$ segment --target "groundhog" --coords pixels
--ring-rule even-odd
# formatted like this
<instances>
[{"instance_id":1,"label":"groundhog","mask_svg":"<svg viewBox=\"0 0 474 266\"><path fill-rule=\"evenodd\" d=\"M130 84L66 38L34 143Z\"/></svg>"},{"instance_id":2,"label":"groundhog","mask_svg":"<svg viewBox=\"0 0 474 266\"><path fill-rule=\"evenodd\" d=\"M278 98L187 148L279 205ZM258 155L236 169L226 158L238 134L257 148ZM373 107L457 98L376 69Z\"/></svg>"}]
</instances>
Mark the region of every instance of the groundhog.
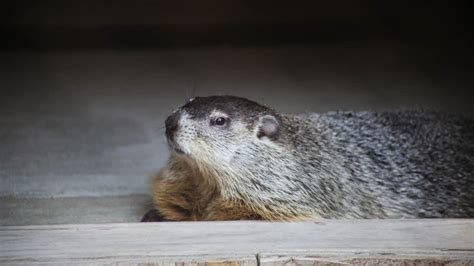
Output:
<instances>
[{"instance_id":1,"label":"groundhog","mask_svg":"<svg viewBox=\"0 0 474 266\"><path fill-rule=\"evenodd\" d=\"M323 114L311 113L296 115L282 114L271 108L247 99L231 96L194 97L166 118L166 136L171 152L168 164L152 178L152 192L155 209L145 215L143 221L235 220L248 219L290 221L326 218L403 218L426 217L474 217L474 120L468 117L430 111L332 112Z\"/></svg>"}]
</instances>

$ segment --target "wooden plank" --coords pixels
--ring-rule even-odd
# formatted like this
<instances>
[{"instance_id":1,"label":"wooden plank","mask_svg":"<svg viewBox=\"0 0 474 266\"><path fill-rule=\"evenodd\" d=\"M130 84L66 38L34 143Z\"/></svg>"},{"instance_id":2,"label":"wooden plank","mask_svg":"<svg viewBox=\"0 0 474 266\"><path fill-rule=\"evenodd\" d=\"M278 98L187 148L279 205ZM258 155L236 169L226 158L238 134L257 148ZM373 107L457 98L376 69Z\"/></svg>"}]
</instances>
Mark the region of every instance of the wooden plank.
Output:
<instances>
[{"instance_id":1,"label":"wooden plank","mask_svg":"<svg viewBox=\"0 0 474 266\"><path fill-rule=\"evenodd\" d=\"M184 265L292 265L317 265L331 263L395 263L402 262L410 264L415 262L432 264L452 262L474 264L474 219L431 219L413 220L325 220L318 222L286 223L245 221L225 222L183 222L116 224L66 225L38 226L12 226L0 227L0 264L82 264L87 263L137 265L141 263L155 265L175 264Z\"/></svg>"},{"instance_id":2,"label":"wooden plank","mask_svg":"<svg viewBox=\"0 0 474 266\"><path fill-rule=\"evenodd\" d=\"M322 265L418 265L434 266L441 265L474 265L474 260L465 259L435 258L426 257L420 258L396 256L388 256L382 257L378 256L353 258L342 258L322 257L314 256L312 257L272 257L265 260L259 265L266 266L299 266Z\"/></svg>"}]
</instances>

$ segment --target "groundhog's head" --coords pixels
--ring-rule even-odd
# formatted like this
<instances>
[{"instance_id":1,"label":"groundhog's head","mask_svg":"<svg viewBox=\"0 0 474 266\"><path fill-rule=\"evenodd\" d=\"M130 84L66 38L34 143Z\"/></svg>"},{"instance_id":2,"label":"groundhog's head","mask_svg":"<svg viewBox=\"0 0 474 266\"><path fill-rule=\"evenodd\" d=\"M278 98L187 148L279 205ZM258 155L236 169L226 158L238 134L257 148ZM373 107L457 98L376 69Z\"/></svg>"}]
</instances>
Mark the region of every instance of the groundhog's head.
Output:
<instances>
[{"instance_id":1,"label":"groundhog's head","mask_svg":"<svg viewBox=\"0 0 474 266\"><path fill-rule=\"evenodd\" d=\"M187 155L195 159L210 160L214 162L231 162L232 158L261 142L276 142L281 135L281 117L272 109L246 99L232 96L212 96L210 97L198 97L191 99L183 106L179 108L166 119L166 135L169 146L175 152Z\"/></svg>"}]
</instances>

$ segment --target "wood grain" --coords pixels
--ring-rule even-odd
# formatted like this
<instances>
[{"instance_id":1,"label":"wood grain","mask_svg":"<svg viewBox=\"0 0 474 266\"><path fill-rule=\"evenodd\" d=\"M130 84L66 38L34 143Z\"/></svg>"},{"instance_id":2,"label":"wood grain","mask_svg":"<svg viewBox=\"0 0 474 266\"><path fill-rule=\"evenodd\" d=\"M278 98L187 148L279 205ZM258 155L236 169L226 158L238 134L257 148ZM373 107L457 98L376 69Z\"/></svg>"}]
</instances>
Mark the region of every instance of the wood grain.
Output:
<instances>
[{"instance_id":1,"label":"wood grain","mask_svg":"<svg viewBox=\"0 0 474 266\"><path fill-rule=\"evenodd\" d=\"M14 226L0 227L0 264L66 264L163 265L167 264L180 265L320 265L332 264L402 264L407 265L474 264L474 219L414 219L412 220L324 220L319 222L281 223L246 221L224 222L181 222L116 224L64 225L38 226Z\"/></svg>"}]
</instances>

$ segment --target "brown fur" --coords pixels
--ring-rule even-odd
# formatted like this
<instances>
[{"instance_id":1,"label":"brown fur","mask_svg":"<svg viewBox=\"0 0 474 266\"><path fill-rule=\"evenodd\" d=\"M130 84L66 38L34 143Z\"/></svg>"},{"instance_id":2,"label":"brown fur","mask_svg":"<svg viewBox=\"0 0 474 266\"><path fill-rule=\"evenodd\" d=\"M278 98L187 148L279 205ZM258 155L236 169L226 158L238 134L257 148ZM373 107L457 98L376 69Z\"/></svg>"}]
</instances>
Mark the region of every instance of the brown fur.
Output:
<instances>
[{"instance_id":1,"label":"brown fur","mask_svg":"<svg viewBox=\"0 0 474 266\"><path fill-rule=\"evenodd\" d=\"M152 177L152 188L153 202L157 210L168 220L181 221L214 220L259 219L259 215L245 204L241 202L226 200L222 197L216 183L216 179L209 174L203 174L195 162L183 156L173 154L170 159L166 167Z\"/></svg>"}]
</instances>

